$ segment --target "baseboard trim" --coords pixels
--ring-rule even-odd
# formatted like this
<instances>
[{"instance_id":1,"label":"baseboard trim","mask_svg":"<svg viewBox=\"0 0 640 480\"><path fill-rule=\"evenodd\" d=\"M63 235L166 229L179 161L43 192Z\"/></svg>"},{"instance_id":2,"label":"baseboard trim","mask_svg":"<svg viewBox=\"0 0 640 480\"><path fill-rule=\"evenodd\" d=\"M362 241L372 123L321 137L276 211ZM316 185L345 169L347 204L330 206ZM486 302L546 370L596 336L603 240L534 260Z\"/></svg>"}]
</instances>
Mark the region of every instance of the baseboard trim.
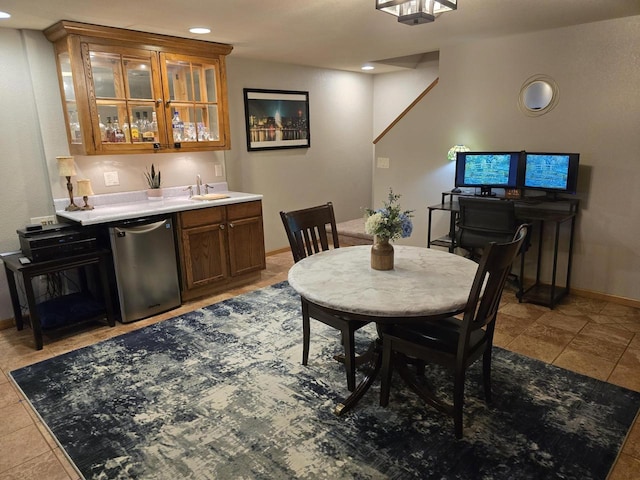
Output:
<instances>
[{"instance_id":1,"label":"baseboard trim","mask_svg":"<svg viewBox=\"0 0 640 480\"><path fill-rule=\"evenodd\" d=\"M290 247L286 247L267 252L266 255L267 257L270 256L276 255L282 253L289 252L291 251Z\"/></svg>"},{"instance_id":2,"label":"baseboard trim","mask_svg":"<svg viewBox=\"0 0 640 480\"><path fill-rule=\"evenodd\" d=\"M617 304L630 307L640 308L640 300L636 300L624 297L613 295L587 290L582 289L578 289L571 287L570 294L582 297L606 301Z\"/></svg>"},{"instance_id":3,"label":"baseboard trim","mask_svg":"<svg viewBox=\"0 0 640 480\"><path fill-rule=\"evenodd\" d=\"M15 327L15 322L14 318L10 318L6 319L0 319L0 330L2 330L10 328Z\"/></svg>"}]
</instances>

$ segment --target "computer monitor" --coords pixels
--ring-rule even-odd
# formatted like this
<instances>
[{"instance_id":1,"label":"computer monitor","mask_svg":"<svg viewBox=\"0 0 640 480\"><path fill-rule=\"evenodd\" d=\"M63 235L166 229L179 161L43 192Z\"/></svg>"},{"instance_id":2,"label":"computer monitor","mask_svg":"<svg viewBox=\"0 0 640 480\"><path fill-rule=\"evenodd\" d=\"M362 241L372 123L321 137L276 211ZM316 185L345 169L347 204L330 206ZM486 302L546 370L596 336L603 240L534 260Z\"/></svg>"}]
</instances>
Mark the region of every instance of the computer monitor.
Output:
<instances>
[{"instance_id":1,"label":"computer monitor","mask_svg":"<svg viewBox=\"0 0 640 480\"><path fill-rule=\"evenodd\" d=\"M553 196L557 194L575 194L577 189L577 183L579 164L579 154L575 153L552 153L526 152L524 156L524 167L523 178L521 188L535 190L541 190L546 192L548 196Z\"/></svg>"},{"instance_id":2,"label":"computer monitor","mask_svg":"<svg viewBox=\"0 0 640 480\"><path fill-rule=\"evenodd\" d=\"M491 188L517 188L519 181L519 168L521 152L457 152L456 165L455 187L468 187L479 188L481 196L492 196Z\"/></svg>"}]
</instances>

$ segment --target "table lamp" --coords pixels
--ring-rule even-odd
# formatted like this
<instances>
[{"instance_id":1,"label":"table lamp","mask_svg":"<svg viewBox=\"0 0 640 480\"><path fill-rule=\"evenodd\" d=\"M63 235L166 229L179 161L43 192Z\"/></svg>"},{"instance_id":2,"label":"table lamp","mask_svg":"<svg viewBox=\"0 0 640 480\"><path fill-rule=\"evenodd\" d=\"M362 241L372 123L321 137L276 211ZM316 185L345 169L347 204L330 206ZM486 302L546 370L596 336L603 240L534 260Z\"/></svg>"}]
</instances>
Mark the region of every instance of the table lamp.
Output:
<instances>
[{"instance_id":1,"label":"table lamp","mask_svg":"<svg viewBox=\"0 0 640 480\"><path fill-rule=\"evenodd\" d=\"M469 152L470 150L467 146L459 144L457 144L450 148L448 152L447 157L449 161L456 161L457 159L457 153L460 152ZM453 193L461 193L461 190L459 188L456 187L450 191Z\"/></svg>"},{"instance_id":2,"label":"table lamp","mask_svg":"<svg viewBox=\"0 0 640 480\"><path fill-rule=\"evenodd\" d=\"M64 209L67 211L76 211L81 209L74 203L73 194L73 186L71 182L70 177L76 175L73 156L57 156L56 159L58 163L58 170L60 176L66 177L67 181L67 188L69 196L70 204Z\"/></svg>"},{"instance_id":3,"label":"table lamp","mask_svg":"<svg viewBox=\"0 0 640 480\"><path fill-rule=\"evenodd\" d=\"M95 208L88 204L88 195L94 195L92 188L90 179L77 179L78 191L78 195L82 196L84 203L84 205L79 209L84 210L91 210Z\"/></svg>"}]
</instances>

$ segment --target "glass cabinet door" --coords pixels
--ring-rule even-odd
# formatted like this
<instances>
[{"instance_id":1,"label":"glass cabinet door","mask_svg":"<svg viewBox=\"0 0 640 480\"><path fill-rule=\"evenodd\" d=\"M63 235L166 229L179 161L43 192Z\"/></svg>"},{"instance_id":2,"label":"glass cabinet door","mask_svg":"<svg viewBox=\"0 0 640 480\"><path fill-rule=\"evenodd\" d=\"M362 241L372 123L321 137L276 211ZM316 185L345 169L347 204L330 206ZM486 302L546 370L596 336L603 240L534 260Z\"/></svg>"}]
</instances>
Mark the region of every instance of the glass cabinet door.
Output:
<instances>
[{"instance_id":1,"label":"glass cabinet door","mask_svg":"<svg viewBox=\"0 0 640 480\"><path fill-rule=\"evenodd\" d=\"M172 128L169 136L174 143L203 144L221 143L219 86L220 82L220 73L218 61L214 60L171 54L162 54L163 73L165 80L166 113L168 121L168 128Z\"/></svg>"},{"instance_id":2,"label":"glass cabinet door","mask_svg":"<svg viewBox=\"0 0 640 480\"><path fill-rule=\"evenodd\" d=\"M68 52L63 52L58 55L59 72L61 81L63 100L65 107L65 111L67 118L67 126L68 138L70 146L83 144L81 125L79 121L78 110L78 106L76 101L75 90L73 82L73 74L71 66L70 56Z\"/></svg>"},{"instance_id":3,"label":"glass cabinet door","mask_svg":"<svg viewBox=\"0 0 640 480\"><path fill-rule=\"evenodd\" d=\"M120 49L116 51L106 46L90 46L90 56L91 76L97 112L97 129L100 133L100 143L107 148L124 144L129 148L136 146L142 149L151 148L160 141L157 114L157 97L154 87L154 52Z\"/></svg>"}]
</instances>

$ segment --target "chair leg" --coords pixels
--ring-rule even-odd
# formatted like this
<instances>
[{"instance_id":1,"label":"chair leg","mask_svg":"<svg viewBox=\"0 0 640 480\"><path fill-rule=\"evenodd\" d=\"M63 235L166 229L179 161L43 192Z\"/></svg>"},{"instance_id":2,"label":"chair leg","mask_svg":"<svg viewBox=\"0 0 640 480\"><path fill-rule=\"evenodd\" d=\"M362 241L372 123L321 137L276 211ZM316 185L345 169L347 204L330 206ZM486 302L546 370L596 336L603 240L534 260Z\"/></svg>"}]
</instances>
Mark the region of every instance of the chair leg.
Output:
<instances>
[{"instance_id":1,"label":"chair leg","mask_svg":"<svg viewBox=\"0 0 640 480\"><path fill-rule=\"evenodd\" d=\"M349 328L342 331L342 337L345 356L345 362L344 362L346 373L348 390L352 392L355 388L355 344L354 331Z\"/></svg>"},{"instance_id":2,"label":"chair leg","mask_svg":"<svg viewBox=\"0 0 640 480\"><path fill-rule=\"evenodd\" d=\"M461 439L463 435L463 418L464 396L464 390L465 370L461 369L459 372L456 368L454 383L453 413L455 435L457 439Z\"/></svg>"},{"instance_id":3,"label":"chair leg","mask_svg":"<svg viewBox=\"0 0 640 480\"><path fill-rule=\"evenodd\" d=\"M381 378L380 403L381 406L385 407L389 404L390 388L391 383L393 370L392 365L392 341L387 337L383 337L382 365Z\"/></svg>"},{"instance_id":4,"label":"chair leg","mask_svg":"<svg viewBox=\"0 0 640 480\"><path fill-rule=\"evenodd\" d=\"M483 383L485 396L485 400L489 405L492 401L491 380L491 349L487 348L483 355Z\"/></svg>"},{"instance_id":5,"label":"chair leg","mask_svg":"<svg viewBox=\"0 0 640 480\"><path fill-rule=\"evenodd\" d=\"M308 308L308 304L303 301L302 304L303 330L303 347L302 364L306 366L308 363L310 340L310 321Z\"/></svg>"}]
</instances>

